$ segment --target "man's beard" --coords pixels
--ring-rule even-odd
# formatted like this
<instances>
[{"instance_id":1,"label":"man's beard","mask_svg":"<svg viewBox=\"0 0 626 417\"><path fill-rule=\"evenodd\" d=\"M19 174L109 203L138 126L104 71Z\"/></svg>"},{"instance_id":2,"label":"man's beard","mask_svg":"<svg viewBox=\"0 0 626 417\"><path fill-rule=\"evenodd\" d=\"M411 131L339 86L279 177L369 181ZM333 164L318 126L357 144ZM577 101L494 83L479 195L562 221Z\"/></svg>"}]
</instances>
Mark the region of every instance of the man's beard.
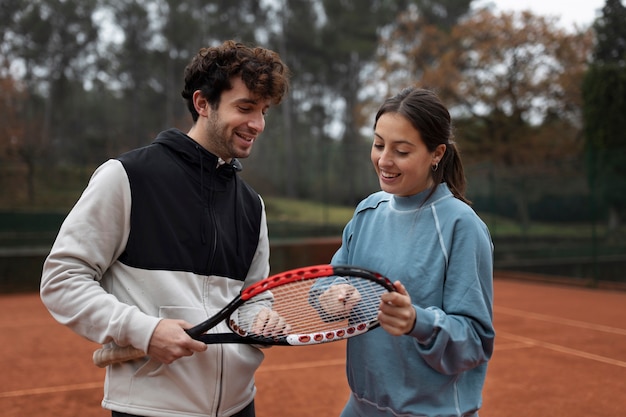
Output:
<instances>
[{"instance_id":1,"label":"man's beard","mask_svg":"<svg viewBox=\"0 0 626 417\"><path fill-rule=\"evenodd\" d=\"M232 158L241 158L236 150L232 145L233 143L228 133L228 127L222 123L216 112L212 112L208 120L207 131L207 135L208 139L218 156L225 160L229 160Z\"/></svg>"}]
</instances>

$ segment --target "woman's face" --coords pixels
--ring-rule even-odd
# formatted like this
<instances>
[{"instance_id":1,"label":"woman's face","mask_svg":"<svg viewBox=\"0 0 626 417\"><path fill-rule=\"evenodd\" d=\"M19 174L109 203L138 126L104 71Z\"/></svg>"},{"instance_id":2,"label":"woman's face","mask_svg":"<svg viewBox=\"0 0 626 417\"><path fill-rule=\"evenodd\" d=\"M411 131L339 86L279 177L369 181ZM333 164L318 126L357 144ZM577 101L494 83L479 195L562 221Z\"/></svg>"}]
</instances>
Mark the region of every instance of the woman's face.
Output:
<instances>
[{"instance_id":1,"label":"woman's face","mask_svg":"<svg viewBox=\"0 0 626 417\"><path fill-rule=\"evenodd\" d=\"M376 171L381 189L386 192L399 196L412 196L434 186L431 174L431 167L440 161L444 154L446 148L444 144L439 145L434 152L429 151L421 138L420 132L402 115L395 113L384 113L378 120L375 128L373 145L371 151L371 160Z\"/></svg>"}]
</instances>

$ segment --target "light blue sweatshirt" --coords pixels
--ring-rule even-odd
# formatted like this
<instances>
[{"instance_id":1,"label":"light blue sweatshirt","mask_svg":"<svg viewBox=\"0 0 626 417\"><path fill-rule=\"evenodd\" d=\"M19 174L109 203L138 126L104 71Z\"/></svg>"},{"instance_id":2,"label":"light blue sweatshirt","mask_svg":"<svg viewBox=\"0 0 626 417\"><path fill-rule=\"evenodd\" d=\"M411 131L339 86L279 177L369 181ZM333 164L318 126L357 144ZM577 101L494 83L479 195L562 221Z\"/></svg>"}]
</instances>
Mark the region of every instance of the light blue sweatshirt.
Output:
<instances>
[{"instance_id":1,"label":"light blue sweatshirt","mask_svg":"<svg viewBox=\"0 0 626 417\"><path fill-rule=\"evenodd\" d=\"M342 245L331 260L333 265L355 265L377 271L393 281L400 280L408 290L417 315L416 324L408 336L393 336L380 328L347 341L347 378L353 394L342 415L346 417L361 416L373 417L408 416L446 417L451 416L476 416L482 402L482 391L489 359L493 351L495 333L492 323L493 275L493 244L487 227L469 206L452 195L446 184L441 184L425 205L421 205L430 190L408 197L399 197L383 192L372 194L361 202L343 232Z\"/></svg>"}]
</instances>

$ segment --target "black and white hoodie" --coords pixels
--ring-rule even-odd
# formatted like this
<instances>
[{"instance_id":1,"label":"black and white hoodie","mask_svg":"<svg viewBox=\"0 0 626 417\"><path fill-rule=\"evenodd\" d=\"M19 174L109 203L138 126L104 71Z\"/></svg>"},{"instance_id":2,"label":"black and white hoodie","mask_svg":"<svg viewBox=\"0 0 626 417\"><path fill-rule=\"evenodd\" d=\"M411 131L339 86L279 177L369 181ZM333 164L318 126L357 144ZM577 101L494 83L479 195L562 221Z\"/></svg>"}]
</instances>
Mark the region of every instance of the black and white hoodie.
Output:
<instances>
[{"instance_id":1,"label":"black and white hoodie","mask_svg":"<svg viewBox=\"0 0 626 417\"><path fill-rule=\"evenodd\" d=\"M106 162L95 171L87 187L63 224L44 266L41 284L41 298L55 319L89 340L107 345L132 346L146 351L153 331L161 318L183 319L195 325L220 310L245 287L269 275L269 246L264 206L261 197L238 176L239 162L224 163L179 130L171 129L159 134L153 143ZM184 357L167 366L147 358L107 367L102 407L122 412L157 417L188 416L228 416L244 408L255 396L254 372L263 360L263 353L255 347L237 344L209 345L207 351Z\"/></svg>"}]
</instances>

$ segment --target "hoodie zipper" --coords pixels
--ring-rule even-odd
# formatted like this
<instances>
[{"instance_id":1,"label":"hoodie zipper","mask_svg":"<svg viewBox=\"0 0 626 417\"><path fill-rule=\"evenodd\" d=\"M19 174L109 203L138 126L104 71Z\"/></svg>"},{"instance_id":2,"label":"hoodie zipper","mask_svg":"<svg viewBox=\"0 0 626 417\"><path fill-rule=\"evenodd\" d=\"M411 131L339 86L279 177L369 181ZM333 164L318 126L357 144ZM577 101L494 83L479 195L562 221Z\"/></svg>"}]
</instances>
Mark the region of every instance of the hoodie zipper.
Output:
<instances>
[{"instance_id":1,"label":"hoodie zipper","mask_svg":"<svg viewBox=\"0 0 626 417\"><path fill-rule=\"evenodd\" d=\"M219 373L218 394L218 398L216 410L216 415L219 415L220 413L221 406L224 389L223 383L224 375L224 358L223 351L220 345L219 366Z\"/></svg>"},{"instance_id":2,"label":"hoodie zipper","mask_svg":"<svg viewBox=\"0 0 626 417\"><path fill-rule=\"evenodd\" d=\"M207 270L212 270L213 265L217 249L218 229L217 231L216 220L213 205L214 192L210 186L210 191L209 193L207 210L210 218L213 231L213 238L212 247L210 253ZM209 180L212 181L212 178Z\"/></svg>"},{"instance_id":3,"label":"hoodie zipper","mask_svg":"<svg viewBox=\"0 0 626 417\"><path fill-rule=\"evenodd\" d=\"M212 246L209 257L207 270L211 272L216 255L217 247L218 232L216 224L216 218L214 210L213 200L215 197L212 183L216 174L216 170L210 170L211 174L209 176L209 193L206 200L202 203L205 203L206 216L210 217L210 223L213 230L212 241ZM215 415L219 417L224 388L223 384L224 370L224 352L221 345L217 345L217 357L216 361L219 367L218 373L219 375L216 386L217 392L217 403L215 409ZM204 169L200 175L204 176ZM206 290L210 291L210 287ZM205 192L203 188L202 192Z\"/></svg>"},{"instance_id":4,"label":"hoodie zipper","mask_svg":"<svg viewBox=\"0 0 626 417\"><path fill-rule=\"evenodd\" d=\"M209 216L213 231L213 241L207 266L207 270L212 270L212 268L217 248L217 243L218 233L213 205L214 192L212 187L213 177L215 176L216 170L211 170L209 177L209 194L205 197L206 193L204 183L205 176L204 163L204 158L200 146L196 145L195 147L198 153L200 164L200 199L202 200L203 208L203 217L201 220L201 243L206 245L207 239L205 232L206 226L205 218Z\"/></svg>"}]
</instances>

